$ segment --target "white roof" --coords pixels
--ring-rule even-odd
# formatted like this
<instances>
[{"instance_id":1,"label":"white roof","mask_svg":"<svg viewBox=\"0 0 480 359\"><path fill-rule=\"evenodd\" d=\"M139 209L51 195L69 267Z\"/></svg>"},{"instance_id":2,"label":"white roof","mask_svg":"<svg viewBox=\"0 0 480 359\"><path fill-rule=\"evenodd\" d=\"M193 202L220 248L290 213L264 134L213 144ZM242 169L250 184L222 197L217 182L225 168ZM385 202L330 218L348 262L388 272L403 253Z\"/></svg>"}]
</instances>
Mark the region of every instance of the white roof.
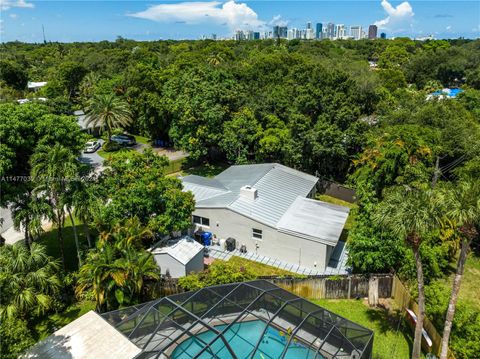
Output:
<instances>
[{"instance_id":1,"label":"white roof","mask_svg":"<svg viewBox=\"0 0 480 359\"><path fill-rule=\"evenodd\" d=\"M299 196L306 197L313 189L318 181L316 177L277 163L267 163L263 164L239 165L230 167L212 179L199 180L199 176L187 176L182 179L185 191L190 191L194 194L197 208L227 208L259 222L274 227L293 202ZM240 195L241 188L247 185L257 190L258 197L252 201Z\"/></svg>"},{"instance_id":2,"label":"white roof","mask_svg":"<svg viewBox=\"0 0 480 359\"><path fill-rule=\"evenodd\" d=\"M113 359L131 359L137 356L142 350L136 346L94 311L90 311L74 321L57 331L49 337L33 346L29 351L19 358L40 359L90 359L94 358Z\"/></svg>"},{"instance_id":3,"label":"white roof","mask_svg":"<svg viewBox=\"0 0 480 359\"><path fill-rule=\"evenodd\" d=\"M204 247L193 239L191 238L183 238L171 246L169 246L151 249L152 255L168 255L175 259L182 264L185 265L191 261L199 252L204 250Z\"/></svg>"},{"instance_id":4,"label":"white roof","mask_svg":"<svg viewBox=\"0 0 480 359\"><path fill-rule=\"evenodd\" d=\"M335 205L320 201L301 197L297 197L293 204L289 208L278 222L277 227L279 231L326 244L334 247L337 243L349 214L349 209L346 207Z\"/></svg>"},{"instance_id":5,"label":"white roof","mask_svg":"<svg viewBox=\"0 0 480 359\"><path fill-rule=\"evenodd\" d=\"M317 177L302 172L277 163L256 164L232 166L212 179L192 175L182 178L183 186L185 191L190 191L194 194L197 208L225 208L276 229L281 232L335 246L339 239L349 212L348 208L306 198L315 187L318 181ZM241 188L247 185L258 191L255 200L241 195Z\"/></svg>"},{"instance_id":6,"label":"white roof","mask_svg":"<svg viewBox=\"0 0 480 359\"><path fill-rule=\"evenodd\" d=\"M39 88L44 86L48 83L46 82L28 82L28 85L27 85L29 89L35 88Z\"/></svg>"}]
</instances>

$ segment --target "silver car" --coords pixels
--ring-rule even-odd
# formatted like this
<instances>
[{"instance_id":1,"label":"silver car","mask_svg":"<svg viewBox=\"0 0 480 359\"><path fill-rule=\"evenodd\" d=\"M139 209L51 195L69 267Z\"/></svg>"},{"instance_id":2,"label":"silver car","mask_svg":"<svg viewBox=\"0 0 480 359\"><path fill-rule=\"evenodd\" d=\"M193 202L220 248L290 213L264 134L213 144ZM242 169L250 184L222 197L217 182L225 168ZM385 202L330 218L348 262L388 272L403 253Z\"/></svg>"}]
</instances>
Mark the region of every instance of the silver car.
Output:
<instances>
[{"instance_id":1,"label":"silver car","mask_svg":"<svg viewBox=\"0 0 480 359\"><path fill-rule=\"evenodd\" d=\"M97 141L93 140L95 141L90 141L86 143L84 150L84 153L93 153L99 149L100 147L101 146L99 141Z\"/></svg>"}]
</instances>

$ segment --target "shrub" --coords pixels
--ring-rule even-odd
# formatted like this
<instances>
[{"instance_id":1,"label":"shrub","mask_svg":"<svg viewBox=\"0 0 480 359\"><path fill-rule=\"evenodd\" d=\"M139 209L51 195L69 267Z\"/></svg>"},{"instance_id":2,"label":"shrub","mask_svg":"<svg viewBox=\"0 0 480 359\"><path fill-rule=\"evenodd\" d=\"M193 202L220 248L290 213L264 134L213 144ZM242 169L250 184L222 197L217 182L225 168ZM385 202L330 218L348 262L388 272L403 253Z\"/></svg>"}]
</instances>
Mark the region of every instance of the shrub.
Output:
<instances>
[{"instance_id":1,"label":"shrub","mask_svg":"<svg viewBox=\"0 0 480 359\"><path fill-rule=\"evenodd\" d=\"M107 141L103 144L102 149L106 152L112 152L120 150L122 148L118 143L111 141Z\"/></svg>"}]
</instances>

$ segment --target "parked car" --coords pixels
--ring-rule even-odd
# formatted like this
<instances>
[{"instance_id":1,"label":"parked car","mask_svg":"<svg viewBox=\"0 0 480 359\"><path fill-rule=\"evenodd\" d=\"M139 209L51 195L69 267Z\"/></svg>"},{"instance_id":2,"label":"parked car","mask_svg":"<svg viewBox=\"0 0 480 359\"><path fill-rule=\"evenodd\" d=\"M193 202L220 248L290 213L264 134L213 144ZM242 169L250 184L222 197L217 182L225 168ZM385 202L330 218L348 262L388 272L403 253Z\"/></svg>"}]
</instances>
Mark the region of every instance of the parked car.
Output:
<instances>
[{"instance_id":1,"label":"parked car","mask_svg":"<svg viewBox=\"0 0 480 359\"><path fill-rule=\"evenodd\" d=\"M134 136L126 134L118 134L120 135L115 135L111 136L110 140L115 142L123 146L132 146L136 144L136 140Z\"/></svg>"},{"instance_id":2,"label":"parked car","mask_svg":"<svg viewBox=\"0 0 480 359\"><path fill-rule=\"evenodd\" d=\"M90 141L85 144L84 153L92 153L98 150L101 146L100 142L95 140L91 140L93 141Z\"/></svg>"}]
</instances>

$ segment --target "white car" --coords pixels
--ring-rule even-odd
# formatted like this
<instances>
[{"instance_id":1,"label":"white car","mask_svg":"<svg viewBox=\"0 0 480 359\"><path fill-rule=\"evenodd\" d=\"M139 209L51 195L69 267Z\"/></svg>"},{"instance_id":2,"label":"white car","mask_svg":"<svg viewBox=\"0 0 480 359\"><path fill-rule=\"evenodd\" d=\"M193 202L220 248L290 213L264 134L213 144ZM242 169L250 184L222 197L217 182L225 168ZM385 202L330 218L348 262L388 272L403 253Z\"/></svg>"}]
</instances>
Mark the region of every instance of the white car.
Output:
<instances>
[{"instance_id":1,"label":"white car","mask_svg":"<svg viewBox=\"0 0 480 359\"><path fill-rule=\"evenodd\" d=\"M99 149L101 145L100 142L96 141L90 141L88 142L87 142L84 149L84 153L92 153Z\"/></svg>"}]
</instances>

